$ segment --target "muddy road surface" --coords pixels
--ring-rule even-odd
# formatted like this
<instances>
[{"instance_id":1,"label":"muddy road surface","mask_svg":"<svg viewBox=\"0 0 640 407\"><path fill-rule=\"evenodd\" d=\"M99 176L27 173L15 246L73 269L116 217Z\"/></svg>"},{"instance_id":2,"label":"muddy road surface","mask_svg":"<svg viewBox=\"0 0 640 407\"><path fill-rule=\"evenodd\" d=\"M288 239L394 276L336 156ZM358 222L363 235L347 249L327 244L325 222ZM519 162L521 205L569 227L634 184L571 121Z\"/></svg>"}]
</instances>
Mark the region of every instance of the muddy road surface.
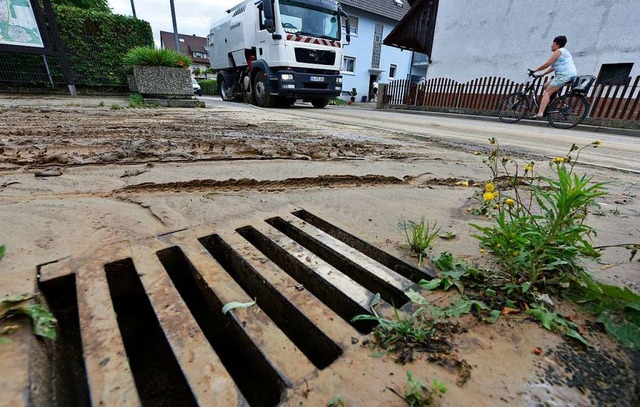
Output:
<instances>
[{"instance_id":1,"label":"muddy road surface","mask_svg":"<svg viewBox=\"0 0 640 407\"><path fill-rule=\"evenodd\" d=\"M496 136L507 155L524 163L534 161L541 174L549 171L548 159L565 154L572 145L601 140L599 148L585 150L575 169L607 183L608 194L590 214L589 222L598 232L593 244L606 245L640 240L639 172L640 138L582 131L561 131L540 127L337 107L317 110L305 105L269 110L207 99L205 109L129 109L124 98L6 97L0 98L0 243L6 246L6 257L0 261L0 295L39 291L60 320L60 338L55 344L33 339L24 320L10 342L0 344L0 405L137 405L140 400L146 405L326 405L332 400L351 406L403 406L408 370L422 383L445 382L449 392L437 401L444 406L633 405L638 402L639 356L615 344L577 312L575 318L594 347L587 349L547 331L525 318L503 319L492 326L468 315L454 331L449 356L438 363L428 361L428 354L414 353L412 362L373 348L370 327L351 323L352 316L366 311L374 293L381 292L385 305L402 299L401 293L432 271L411 256L397 223L426 217L456 238L436 240L434 252L449 252L473 264L484 263L469 223L491 224L469 213L477 189L492 177L483 159L492 150L487 139ZM596 263L587 263L588 270L602 280L640 290L639 265L622 249L611 249ZM224 315L220 309L230 301L247 304ZM448 301L441 293L424 294L436 304Z\"/></svg>"}]
</instances>

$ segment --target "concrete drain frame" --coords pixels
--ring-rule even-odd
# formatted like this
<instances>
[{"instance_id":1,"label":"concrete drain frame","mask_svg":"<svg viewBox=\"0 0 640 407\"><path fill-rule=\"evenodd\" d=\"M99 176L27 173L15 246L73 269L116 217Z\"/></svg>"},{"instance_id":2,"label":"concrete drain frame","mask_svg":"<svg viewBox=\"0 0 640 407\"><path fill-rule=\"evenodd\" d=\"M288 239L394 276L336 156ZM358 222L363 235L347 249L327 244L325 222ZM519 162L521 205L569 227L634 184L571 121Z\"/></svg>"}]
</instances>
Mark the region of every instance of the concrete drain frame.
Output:
<instances>
[{"instance_id":1,"label":"concrete drain frame","mask_svg":"<svg viewBox=\"0 0 640 407\"><path fill-rule=\"evenodd\" d=\"M51 310L59 321L59 338L48 354L48 367L51 384L39 397L47 400L47 405L88 405L273 406L287 404L311 379L334 376L343 377L354 360L364 363L360 369L366 380L368 350L357 345L374 326L371 322L350 322L354 316L370 312L369 306L375 293L380 293L384 306L401 307L409 302L404 292L416 287L419 280L433 278L433 270L417 267L387 253L310 212L299 210L239 228L212 233L210 229L180 231L141 241L119 243L105 247L89 259L70 258L38 267L38 285ZM254 300L256 305L222 314L222 306L229 302L250 302Z\"/></svg>"}]
</instances>

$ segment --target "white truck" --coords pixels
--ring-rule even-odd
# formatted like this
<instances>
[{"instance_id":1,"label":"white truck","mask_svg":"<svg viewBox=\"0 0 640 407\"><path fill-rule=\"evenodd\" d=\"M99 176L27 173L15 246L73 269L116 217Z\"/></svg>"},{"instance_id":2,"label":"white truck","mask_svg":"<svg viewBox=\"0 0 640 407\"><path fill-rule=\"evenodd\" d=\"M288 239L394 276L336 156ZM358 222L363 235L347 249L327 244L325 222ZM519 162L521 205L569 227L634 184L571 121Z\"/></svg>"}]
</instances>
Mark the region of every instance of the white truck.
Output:
<instances>
[{"instance_id":1,"label":"white truck","mask_svg":"<svg viewBox=\"0 0 640 407\"><path fill-rule=\"evenodd\" d=\"M218 85L223 100L244 100L262 107L291 106L297 98L311 102L315 108L324 108L328 103L329 99L340 95L342 91L342 77L339 70L343 59L342 20L346 25L346 43L350 42L350 26L348 16L343 12L339 2L335 0L246 0L227 11L227 15L212 27L208 36L209 57L212 68L218 71Z\"/></svg>"}]
</instances>

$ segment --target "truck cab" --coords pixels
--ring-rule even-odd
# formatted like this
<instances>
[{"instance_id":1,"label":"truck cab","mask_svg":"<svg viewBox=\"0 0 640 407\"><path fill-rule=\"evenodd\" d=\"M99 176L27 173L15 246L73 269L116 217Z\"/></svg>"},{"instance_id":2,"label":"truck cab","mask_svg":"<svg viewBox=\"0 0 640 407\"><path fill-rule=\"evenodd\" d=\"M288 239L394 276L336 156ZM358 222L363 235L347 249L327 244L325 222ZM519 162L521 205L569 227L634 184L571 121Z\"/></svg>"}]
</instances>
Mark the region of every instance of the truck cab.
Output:
<instances>
[{"instance_id":1,"label":"truck cab","mask_svg":"<svg viewBox=\"0 0 640 407\"><path fill-rule=\"evenodd\" d=\"M291 105L297 98L309 101L316 107L325 107L331 97L339 96L342 91L342 78L340 71L344 41L349 41L349 35L342 39L342 20L349 26L348 18L336 0L248 0L230 9L224 19L214 25L208 37L211 66L219 71L218 82L223 100L243 99L259 106Z\"/></svg>"}]
</instances>

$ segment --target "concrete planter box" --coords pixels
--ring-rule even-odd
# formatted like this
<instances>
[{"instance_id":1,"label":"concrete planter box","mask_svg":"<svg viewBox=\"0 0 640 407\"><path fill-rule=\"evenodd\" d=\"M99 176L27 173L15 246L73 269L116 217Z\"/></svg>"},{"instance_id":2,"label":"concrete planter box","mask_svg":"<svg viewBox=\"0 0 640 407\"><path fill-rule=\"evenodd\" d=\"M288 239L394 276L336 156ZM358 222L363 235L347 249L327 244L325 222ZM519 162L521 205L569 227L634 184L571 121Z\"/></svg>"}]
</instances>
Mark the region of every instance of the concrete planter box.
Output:
<instances>
[{"instance_id":1,"label":"concrete planter box","mask_svg":"<svg viewBox=\"0 0 640 407\"><path fill-rule=\"evenodd\" d=\"M192 98L194 94L191 79L191 75L189 69L155 66L133 66L133 80L128 81L131 91L139 93L145 96L155 96L171 98Z\"/></svg>"}]
</instances>

